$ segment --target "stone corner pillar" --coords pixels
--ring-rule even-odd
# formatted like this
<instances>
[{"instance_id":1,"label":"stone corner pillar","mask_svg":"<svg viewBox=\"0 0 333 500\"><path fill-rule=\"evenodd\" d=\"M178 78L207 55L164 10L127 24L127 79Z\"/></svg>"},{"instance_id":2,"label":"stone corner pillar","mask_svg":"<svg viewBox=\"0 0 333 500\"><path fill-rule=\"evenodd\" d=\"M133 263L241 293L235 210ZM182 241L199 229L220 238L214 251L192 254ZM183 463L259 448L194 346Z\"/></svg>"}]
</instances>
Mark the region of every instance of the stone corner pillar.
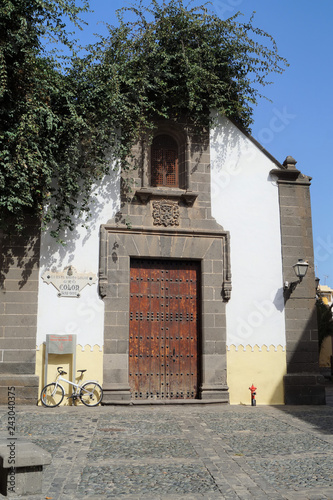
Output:
<instances>
[{"instance_id":1,"label":"stone corner pillar","mask_svg":"<svg viewBox=\"0 0 333 500\"><path fill-rule=\"evenodd\" d=\"M324 378L319 373L319 358L318 335L315 303L316 291L315 281L310 192L310 184L311 178L304 175L296 168L296 161L289 155L283 164L282 168L272 170L271 174L277 177L279 193L283 271L283 282L289 286L284 289L285 303L287 373L284 378L285 403L290 405L315 404L325 404L325 393ZM301 282L297 279L292 266L301 258L308 262L309 266L307 274Z\"/></svg>"}]
</instances>

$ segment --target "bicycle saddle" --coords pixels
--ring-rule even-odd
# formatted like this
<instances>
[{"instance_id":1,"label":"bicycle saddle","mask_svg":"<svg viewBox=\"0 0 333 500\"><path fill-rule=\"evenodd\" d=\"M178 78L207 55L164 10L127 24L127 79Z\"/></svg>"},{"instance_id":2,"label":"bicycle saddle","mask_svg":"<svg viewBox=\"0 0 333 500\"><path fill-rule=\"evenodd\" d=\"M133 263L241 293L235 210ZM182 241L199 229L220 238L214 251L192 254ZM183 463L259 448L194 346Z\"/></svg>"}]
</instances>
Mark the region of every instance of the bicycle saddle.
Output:
<instances>
[{"instance_id":1,"label":"bicycle saddle","mask_svg":"<svg viewBox=\"0 0 333 500\"><path fill-rule=\"evenodd\" d=\"M87 371L86 369L82 370L76 370L79 372L83 373Z\"/></svg>"}]
</instances>

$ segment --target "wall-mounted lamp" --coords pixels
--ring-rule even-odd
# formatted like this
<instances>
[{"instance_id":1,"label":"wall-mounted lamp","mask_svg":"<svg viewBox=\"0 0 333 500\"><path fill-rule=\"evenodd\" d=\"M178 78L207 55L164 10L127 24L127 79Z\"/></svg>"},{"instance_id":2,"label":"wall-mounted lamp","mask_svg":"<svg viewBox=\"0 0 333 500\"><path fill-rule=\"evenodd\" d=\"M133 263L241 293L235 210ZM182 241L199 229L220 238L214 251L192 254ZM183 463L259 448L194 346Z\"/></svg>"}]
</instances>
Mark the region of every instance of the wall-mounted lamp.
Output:
<instances>
[{"instance_id":1,"label":"wall-mounted lamp","mask_svg":"<svg viewBox=\"0 0 333 500\"><path fill-rule=\"evenodd\" d=\"M316 277L315 279L315 283L316 291L319 292L320 280L320 278Z\"/></svg>"},{"instance_id":2,"label":"wall-mounted lamp","mask_svg":"<svg viewBox=\"0 0 333 500\"><path fill-rule=\"evenodd\" d=\"M284 284L285 296L286 294L288 298L289 297L291 293L295 290L298 284L301 283L307 272L309 265L307 262L302 259L298 259L297 263L293 265L293 268L295 273L298 278L298 281L296 281L289 283L287 280Z\"/></svg>"}]
</instances>

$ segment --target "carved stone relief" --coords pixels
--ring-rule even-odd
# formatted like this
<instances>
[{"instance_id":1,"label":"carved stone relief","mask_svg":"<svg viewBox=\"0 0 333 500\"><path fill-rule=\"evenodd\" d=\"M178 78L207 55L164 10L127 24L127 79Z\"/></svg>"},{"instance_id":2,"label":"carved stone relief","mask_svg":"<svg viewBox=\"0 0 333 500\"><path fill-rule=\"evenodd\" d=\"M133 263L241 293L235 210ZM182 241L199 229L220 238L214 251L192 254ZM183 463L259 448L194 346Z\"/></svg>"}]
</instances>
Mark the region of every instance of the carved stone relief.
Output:
<instances>
[{"instance_id":1,"label":"carved stone relief","mask_svg":"<svg viewBox=\"0 0 333 500\"><path fill-rule=\"evenodd\" d=\"M157 226L179 226L179 220L180 212L178 203L173 201L163 200L161 201L155 201L152 203L153 207L152 215L153 219L153 224Z\"/></svg>"}]
</instances>

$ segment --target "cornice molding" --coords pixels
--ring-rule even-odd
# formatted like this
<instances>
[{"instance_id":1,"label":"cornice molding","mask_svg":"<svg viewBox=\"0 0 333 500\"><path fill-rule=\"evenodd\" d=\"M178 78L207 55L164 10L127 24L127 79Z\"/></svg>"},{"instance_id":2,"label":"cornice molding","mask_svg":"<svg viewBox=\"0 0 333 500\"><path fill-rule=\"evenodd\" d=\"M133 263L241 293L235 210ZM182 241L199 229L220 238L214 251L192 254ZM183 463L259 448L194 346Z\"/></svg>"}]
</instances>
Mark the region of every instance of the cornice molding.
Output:
<instances>
[{"instance_id":1,"label":"cornice molding","mask_svg":"<svg viewBox=\"0 0 333 500\"><path fill-rule=\"evenodd\" d=\"M135 191L135 196L139 199L142 204L146 204L153 198L161 198L181 200L185 202L186 205L191 206L193 205L198 196L198 193L189 190L185 190L174 188L155 188L141 188Z\"/></svg>"}]
</instances>

